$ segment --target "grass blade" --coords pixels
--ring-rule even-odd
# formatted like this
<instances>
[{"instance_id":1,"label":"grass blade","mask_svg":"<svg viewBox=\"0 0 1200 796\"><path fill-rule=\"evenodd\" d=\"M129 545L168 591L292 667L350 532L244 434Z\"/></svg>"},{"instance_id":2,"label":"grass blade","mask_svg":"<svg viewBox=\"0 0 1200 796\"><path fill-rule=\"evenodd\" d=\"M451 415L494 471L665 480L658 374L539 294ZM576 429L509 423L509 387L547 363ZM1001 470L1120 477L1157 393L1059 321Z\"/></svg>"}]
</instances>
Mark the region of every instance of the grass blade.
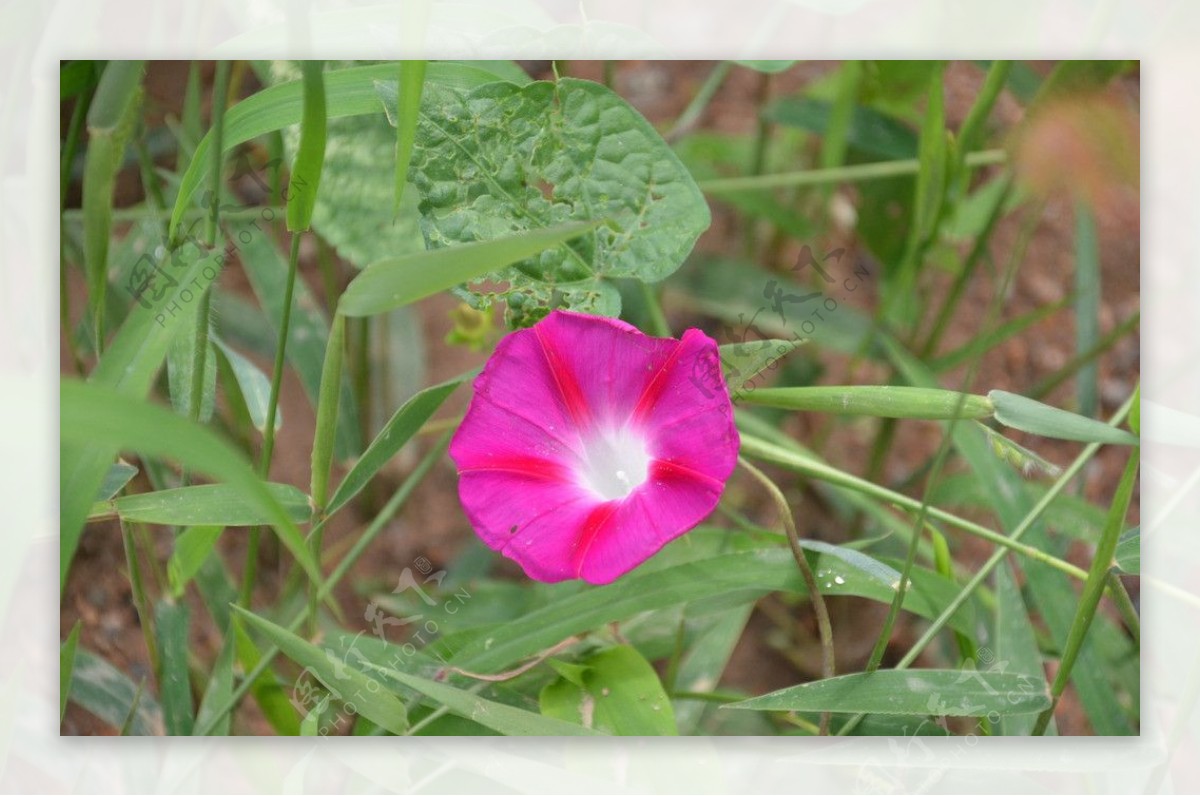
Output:
<instances>
[{"instance_id":1,"label":"grass blade","mask_svg":"<svg viewBox=\"0 0 1200 796\"><path fill-rule=\"evenodd\" d=\"M196 716L195 727L212 726L209 735L226 736L230 734L231 717L227 713L218 718L212 715L215 708L229 699L233 686L233 668L235 657L236 635L231 627L224 635L225 640L214 664L210 679L200 703Z\"/></svg>"},{"instance_id":2,"label":"grass blade","mask_svg":"<svg viewBox=\"0 0 1200 796\"><path fill-rule=\"evenodd\" d=\"M1082 355L1094 349L1099 339L1099 319L1101 288L1100 260L1095 219L1090 208L1082 203L1077 203L1075 209L1075 304L1076 356ZM1098 371L1095 361L1089 361L1079 368L1076 384L1080 415L1091 418L1095 416L1098 406Z\"/></svg>"},{"instance_id":3,"label":"grass blade","mask_svg":"<svg viewBox=\"0 0 1200 796\"><path fill-rule=\"evenodd\" d=\"M1132 452L1115 494L1085 585L1060 658L1060 664L1051 689L1053 703L1042 712L1033 731L1034 736L1043 734L1070 679L1093 621L1108 580L1108 573L1119 541L1125 518L1137 481L1139 462L1139 450L1135 448Z\"/></svg>"},{"instance_id":4,"label":"grass blade","mask_svg":"<svg viewBox=\"0 0 1200 796\"><path fill-rule=\"evenodd\" d=\"M72 678L76 657L76 653L81 627L81 621L77 621L66 639L61 646L60 653L60 724L64 718L72 683Z\"/></svg>"},{"instance_id":5,"label":"grass blade","mask_svg":"<svg viewBox=\"0 0 1200 796\"><path fill-rule=\"evenodd\" d=\"M742 399L748 403L800 411L812 411L843 415L862 415L878 417L938 420L953 419L957 414L960 418L977 419L989 417L992 413L992 403L983 396L967 395L951 390L911 387L885 386L815 386L804 387L764 388L745 395Z\"/></svg>"},{"instance_id":6,"label":"grass blade","mask_svg":"<svg viewBox=\"0 0 1200 796\"><path fill-rule=\"evenodd\" d=\"M358 460L354 464L337 488L327 507L328 515L336 512L357 495L377 472L412 438L452 393L464 382L475 375L473 371L419 392L400 407Z\"/></svg>"},{"instance_id":7,"label":"grass blade","mask_svg":"<svg viewBox=\"0 0 1200 796\"><path fill-rule=\"evenodd\" d=\"M200 571L224 529L222 525L199 525L186 528L176 537L173 550L167 566L168 582L172 596L176 599L181 598L188 583Z\"/></svg>"},{"instance_id":8,"label":"grass blade","mask_svg":"<svg viewBox=\"0 0 1200 796\"><path fill-rule=\"evenodd\" d=\"M887 670L847 675L803 684L751 699L722 706L728 709L862 713L893 715L986 716L993 712L1002 715L1033 713L1043 710L1051 702L1048 693L1032 688L1025 676L1004 672L982 672L970 669L954 670Z\"/></svg>"},{"instance_id":9,"label":"grass blade","mask_svg":"<svg viewBox=\"0 0 1200 796\"><path fill-rule=\"evenodd\" d=\"M165 599L158 602L155 608L155 618L159 655L159 690L166 733L172 736L190 735L194 722L194 714L187 658L190 611L186 605Z\"/></svg>"},{"instance_id":10,"label":"grass blade","mask_svg":"<svg viewBox=\"0 0 1200 796\"><path fill-rule=\"evenodd\" d=\"M498 239L446 247L377 262L365 269L348 285L339 302L339 313L349 316L375 315L395 309L530 257L549 248L562 244L599 226L600 220L587 223L571 223L532 230Z\"/></svg>"},{"instance_id":11,"label":"grass blade","mask_svg":"<svg viewBox=\"0 0 1200 796\"><path fill-rule=\"evenodd\" d=\"M105 660L84 649L78 649L76 654L70 700L118 730L127 725L131 735L150 736L163 734L163 719L161 707L150 695L139 695L140 689L123 673Z\"/></svg>"},{"instance_id":12,"label":"grass blade","mask_svg":"<svg viewBox=\"0 0 1200 796\"><path fill-rule=\"evenodd\" d=\"M261 633L282 650L284 654L320 680L336 699L354 706L354 711L396 735L403 734L408 727L407 711L401 701L381 687L379 682L355 668L337 660L321 649L300 638L287 630L240 607L235 606L239 619Z\"/></svg>"},{"instance_id":13,"label":"grass blade","mask_svg":"<svg viewBox=\"0 0 1200 796\"><path fill-rule=\"evenodd\" d=\"M1002 424L1011 428L1047 437L1084 442L1097 442L1107 444L1138 445L1138 438L1128 432L1099 421L1047 405L1023 396L999 390L993 390L987 394L995 407L995 419Z\"/></svg>"},{"instance_id":14,"label":"grass blade","mask_svg":"<svg viewBox=\"0 0 1200 796\"><path fill-rule=\"evenodd\" d=\"M339 400L343 378L343 360L345 348L345 317L339 313L333 319L323 364L317 409L315 433L311 457L311 493L314 512L318 517L324 516L333 451Z\"/></svg>"},{"instance_id":15,"label":"grass blade","mask_svg":"<svg viewBox=\"0 0 1200 796\"><path fill-rule=\"evenodd\" d=\"M115 515L127 521L162 525L185 526L217 525L222 526L245 526L269 523L272 516L263 510L260 504L246 498L246 491L239 486L230 484L205 484L126 496L96 504L88 519L108 518ZM303 522L309 519L311 510L308 497L293 485L279 483L264 483L265 489L293 522Z\"/></svg>"},{"instance_id":16,"label":"grass blade","mask_svg":"<svg viewBox=\"0 0 1200 796\"><path fill-rule=\"evenodd\" d=\"M325 153L327 116L323 72L323 61L305 60L300 63L303 75L303 109L301 123L300 141L292 168L288 185L287 208L287 229L294 233L309 230L312 214L318 190Z\"/></svg>"},{"instance_id":17,"label":"grass blade","mask_svg":"<svg viewBox=\"0 0 1200 796\"><path fill-rule=\"evenodd\" d=\"M1048 691L1043 663L1028 609L1011 571L1007 566L1002 565L997 568L995 578L996 605L994 622L995 628L995 638L992 658L1007 671L1028 677L1030 682L1037 683L1038 691ZM1000 733L1007 736L1029 736L1037 717L1028 714L1001 716Z\"/></svg>"},{"instance_id":18,"label":"grass blade","mask_svg":"<svg viewBox=\"0 0 1200 796\"><path fill-rule=\"evenodd\" d=\"M399 213L418 125L420 105L426 70L426 60L401 60L399 67L397 117L392 121L396 129L396 142L395 189L393 213Z\"/></svg>"},{"instance_id":19,"label":"grass blade","mask_svg":"<svg viewBox=\"0 0 1200 796\"><path fill-rule=\"evenodd\" d=\"M305 544L303 536L282 507L241 454L224 440L204 427L196 425L166 409L127 397L107 387L64 380L60 387L60 412L61 434L64 442L78 444L93 442L112 448L133 450L143 456L172 458L194 470L206 473L236 487L246 501L270 517L280 539L314 581L320 581L319 568Z\"/></svg>"}]
</instances>

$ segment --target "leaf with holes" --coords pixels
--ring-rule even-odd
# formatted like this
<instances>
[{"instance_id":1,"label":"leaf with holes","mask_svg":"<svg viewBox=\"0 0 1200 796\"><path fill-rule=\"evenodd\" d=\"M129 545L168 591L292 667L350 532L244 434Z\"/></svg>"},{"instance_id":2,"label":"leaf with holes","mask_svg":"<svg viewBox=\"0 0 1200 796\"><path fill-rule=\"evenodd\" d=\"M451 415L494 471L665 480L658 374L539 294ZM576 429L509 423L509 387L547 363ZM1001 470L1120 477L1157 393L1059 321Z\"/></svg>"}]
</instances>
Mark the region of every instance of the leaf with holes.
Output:
<instances>
[{"instance_id":1,"label":"leaf with holes","mask_svg":"<svg viewBox=\"0 0 1200 796\"><path fill-rule=\"evenodd\" d=\"M465 91L434 83L426 86L409 176L419 193L422 231L430 248L492 239L572 221L605 219L607 223L592 233L490 275L493 285L465 290L463 295L480 310L496 299L507 300L512 324L519 326L535 322L552 305L616 316L621 303L612 278L629 277L651 282L665 278L678 268L711 220L707 205L693 178L651 125L618 95L594 82L564 78L555 83L537 82L522 87L500 81ZM396 84L380 82L377 88L390 117L396 118Z\"/></svg>"}]
</instances>

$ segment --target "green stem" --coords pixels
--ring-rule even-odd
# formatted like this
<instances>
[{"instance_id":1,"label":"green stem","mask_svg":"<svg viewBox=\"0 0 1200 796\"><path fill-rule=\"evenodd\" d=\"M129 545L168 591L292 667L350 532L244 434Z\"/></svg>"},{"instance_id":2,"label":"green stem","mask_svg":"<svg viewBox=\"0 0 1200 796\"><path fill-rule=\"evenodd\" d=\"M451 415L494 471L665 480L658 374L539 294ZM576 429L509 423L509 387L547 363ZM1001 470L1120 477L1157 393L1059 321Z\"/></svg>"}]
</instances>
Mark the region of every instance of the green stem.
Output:
<instances>
[{"instance_id":1,"label":"green stem","mask_svg":"<svg viewBox=\"0 0 1200 796\"><path fill-rule=\"evenodd\" d=\"M831 623L827 607L811 568L801 546L792 511L785 497L776 484L761 471L740 455L737 462L768 491L775 503L785 529L791 551L804 580L816 615L822 651L822 679L832 679L836 674L835 657ZM828 735L830 714L826 712L821 715L819 735Z\"/></svg>"},{"instance_id":2,"label":"green stem","mask_svg":"<svg viewBox=\"0 0 1200 796\"><path fill-rule=\"evenodd\" d=\"M916 174L920 169L920 161L914 158L845 166L834 168L787 172L767 175L715 179L700 181L698 185L704 193L715 194L770 189L789 186L852 182ZM974 168L1004 163L1008 156L1002 148L969 153L965 160L966 166Z\"/></svg>"},{"instance_id":3,"label":"green stem","mask_svg":"<svg viewBox=\"0 0 1200 796\"><path fill-rule=\"evenodd\" d=\"M275 438L275 426L287 345L299 254L301 233L293 233L291 241L287 279L285 285L282 313L275 354L264 432L264 438L259 465L259 474L264 480L269 478ZM262 530L256 525L248 533L248 546L238 605L249 607L257 572L257 562Z\"/></svg>"},{"instance_id":4,"label":"green stem","mask_svg":"<svg viewBox=\"0 0 1200 796\"><path fill-rule=\"evenodd\" d=\"M712 70L693 99L677 120L665 137L667 141L672 142L677 140L690 131L698 121L728 75L733 65L732 61L720 61Z\"/></svg>"},{"instance_id":5,"label":"green stem","mask_svg":"<svg viewBox=\"0 0 1200 796\"><path fill-rule=\"evenodd\" d=\"M1010 549L1015 550L1019 539L1034 525L1049 506L1067 487L1102 446L1102 443L1090 443L1030 510L1006 539L1009 544L994 553L948 604L897 664L894 669L907 669L925 650L948 623L953 616L1004 559ZM1124 420L1132 406L1132 397L1110 418L1109 425L1116 427ZM858 714L839 730L838 735L849 734L866 714ZM1080 570L1085 580L1089 576Z\"/></svg>"},{"instance_id":6,"label":"green stem","mask_svg":"<svg viewBox=\"0 0 1200 796\"><path fill-rule=\"evenodd\" d=\"M140 567L136 542L132 530L124 520L120 520L121 534L131 587L132 600L137 614L152 671L159 672L159 658L153 630L153 619L147 599Z\"/></svg>"},{"instance_id":7,"label":"green stem","mask_svg":"<svg viewBox=\"0 0 1200 796\"><path fill-rule=\"evenodd\" d=\"M658 296L654 287L648 283L639 281L639 285L649 314L653 333L660 337L671 337L671 332L669 324L662 309Z\"/></svg>"},{"instance_id":8,"label":"green stem","mask_svg":"<svg viewBox=\"0 0 1200 796\"><path fill-rule=\"evenodd\" d=\"M907 511L918 512L922 503L912 498L828 465L813 458L803 456L752 435L742 434L742 453L807 476L862 493ZM1086 580L1086 571L1030 545L1022 544L1013 537L1004 535L941 509L930 506L928 516L980 538L1056 569L1078 580Z\"/></svg>"},{"instance_id":9,"label":"green stem","mask_svg":"<svg viewBox=\"0 0 1200 796\"><path fill-rule=\"evenodd\" d=\"M1125 516L1137 478L1140 450L1134 447L1116 491L1113 504L1093 558L1092 565L1077 608L1051 689L1052 704L1038 718L1031 733L1036 736L1044 734L1068 682L1109 580L1109 572L1123 526Z\"/></svg>"},{"instance_id":10,"label":"green stem","mask_svg":"<svg viewBox=\"0 0 1200 796\"><path fill-rule=\"evenodd\" d=\"M211 165L210 177L211 191L208 221L205 231L205 242L210 248L215 244L219 219L221 178L224 162L223 132L225 108L227 99L229 78L229 61L222 60L217 62L212 95L212 138L214 155Z\"/></svg>"}]
</instances>

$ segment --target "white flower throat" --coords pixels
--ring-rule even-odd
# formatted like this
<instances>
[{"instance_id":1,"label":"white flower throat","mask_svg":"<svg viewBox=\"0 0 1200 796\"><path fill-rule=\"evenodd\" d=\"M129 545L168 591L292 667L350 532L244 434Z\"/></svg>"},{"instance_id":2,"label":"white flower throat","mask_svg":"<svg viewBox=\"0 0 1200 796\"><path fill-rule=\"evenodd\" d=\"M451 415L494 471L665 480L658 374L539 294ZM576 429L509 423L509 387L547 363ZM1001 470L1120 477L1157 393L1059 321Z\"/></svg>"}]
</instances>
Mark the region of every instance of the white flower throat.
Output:
<instances>
[{"instance_id":1,"label":"white flower throat","mask_svg":"<svg viewBox=\"0 0 1200 796\"><path fill-rule=\"evenodd\" d=\"M584 455L578 475L583 486L605 500L616 500L626 497L635 489L646 481L651 460L642 437L628 428L620 428L612 431L599 433L584 444Z\"/></svg>"}]
</instances>

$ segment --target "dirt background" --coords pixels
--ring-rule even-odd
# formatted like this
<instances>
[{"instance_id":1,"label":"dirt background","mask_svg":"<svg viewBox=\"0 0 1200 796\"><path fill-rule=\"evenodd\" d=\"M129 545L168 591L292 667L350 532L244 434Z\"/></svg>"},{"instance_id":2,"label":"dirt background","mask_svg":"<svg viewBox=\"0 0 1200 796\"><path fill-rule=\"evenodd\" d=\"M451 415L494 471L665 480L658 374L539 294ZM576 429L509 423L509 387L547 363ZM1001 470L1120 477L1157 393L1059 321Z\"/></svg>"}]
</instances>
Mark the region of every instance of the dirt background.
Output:
<instances>
[{"instance_id":1,"label":"dirt background","mask_svg":"<svg viewBox=\"0 0 1200 796\"><path fill-rule=\"evenodd\" d=\"M61 637L82 620L82 644L138 680L153 681L131 595L118 525L95 522L84 532L61 604ZM453 466L444 458L344 581L337 595L349 620L361 622L370 589L390 590L399 571L424 556L437 568L450 564L472 534L458 504ZM794 649L812 646L813 655L790 656L781 651L779 613L790 610L772 597L756 612L728 667L723 685L759 694L819 675L814 625L800 625L800 637L785 640ZM1072 290L1074 267L1074 217L1069 196L1051 196L1001 315L1004 321L1063 298ZM1099 332L1103 335L1139 310L1139 206L1136 192L1108 196L1097 208L1103 287ZM974 384L1022 392L1057 371L1073 357L1075 328L1070 311L1057 312L986 355ZM679 116L713 68L712 63L630 61L616 64L615 89L662 131ZM278 438L271 478L307 488L314 415L295 374L287 370L280 400L288 431ZM427 385L482 364L486 355L440 342L452 328L453 297L442 295L420 302L418 310L426 344ZM735 68L699 121L700 128L733 133L752 133L765 82L757 73ZM849 672L864 664L887 607L853 597L831 600L840 670ZM868 425L839 423L831 430L825 417L796 417L787 427L800 441L830 432L824 451L834 465L862 474L874 434ZM1125 338L1099 361L1101 411L1109 414L1127 398L1140 377L1137 334ZM888 484L900 481L935 451L941 435L934 424L901 422L883 473ZM180 114L187 62L150 62L147 74L147 125L152 127ZM991 279L974 278L941 346L947 352L971 338L994 296ZM953 63L946 73L947 125L956 130L982 85L982 72L971 64ZM713 223L696 248L703 252L734 252L740 244L742 218L720 201L712 201ZM1102 451L1085 471L1085 496L1103 504L1118 480L1124 462L1119 451ZM770 80L767 97L792 95L836 65L806 61ZM221 639L193 593L193 649L207 664L215 655ZM424 438L401 454L383 474L382 494L396 487L431 442ZM1080 446L1017 434L1015 439L1054 463L1068 464ZM885 379L887 372L861 368L849 375L839 357L825 355L823 383L842 383L850 375L860 384ZM368 516L353 516L353 509L342 512L326 533L326 549L343 549ZM62 727L62 734L113 734L112 729L72 703ZM817 251L847 245L849 255L877 273L878 265L852 236L808 242ZM1021 105L1006 91L993 111L992 124L1009 131L1023 118ZM1010 216L1001 222L990 246L999 263L1015 244L1020 220ZM127 169L118 179L117 207L143 201L137 169ZM1058 715L1061 734L1090 734L1090 727L1069 697ZM958 561L981 561L992 550L985 544L957 533L951 540ZM224 533L218 549L236 574L244 557L244 533ZM705 323L672 298L669 287L663 305L673 330ZM271 731L249 701L235 717L234 732L257 734ZM1137 111L1137 75L1118 80L1107 90L1111 98ZM279 572L264 560L255 599L266 605L279 586ZM301 276L315 294L324 298L312 247L302 252ZM603 69L598 62L559 62L568 75L600 80ZM914 625L902 618L890 647L902 652L915 640ZM237 266L224 271L221 285L254 299ZM1075 383L1069 379L1045 399L1054 405L1073 406ZM461 416L470 393L460 389L437 417ZM166 533L155 533L156 566L163 572L172 542ZM818 510L804 518L801 533L830 534ZM848 300L867 310L878 299L873 282ZM77 272L68 283L76 316L86 300ZM799 241L779 252L781 271L798 256ZM766 502L747 509L765 524L774 521ZM549 61L524 64L535 77L550 77ZM751 496L755 491L739 472L729 486ZM802 486L784 473L773 473L800 498ZM79 207L79 181L75 179L68 194L68 207ZM61 349L61 372L74 372L65 344ZM338 270L343 286L355 269L341 261ZM245 97L258 88L249 73L240 92ZM947 375L944 386L959 387L962 370ZM927 287L940 297L948 287L948 278ZM1076 563L1087 566L1086 550L1072 550ZM517 576L520 572L506 560L497 570ZM156 159L159 166L174 168L173 156ZM62 108L62 129L65 133L71 107ZM853 188L838 190L853 205ZM1138 523L1136 496L1129 523ZM266 373L271 363L252 356ZM1033 65L1043 75L1051 64ZM1137 583L1128 584L1136 601ZM211 83L211 63L203 75Z\"/></svg>"}]
</instances>

